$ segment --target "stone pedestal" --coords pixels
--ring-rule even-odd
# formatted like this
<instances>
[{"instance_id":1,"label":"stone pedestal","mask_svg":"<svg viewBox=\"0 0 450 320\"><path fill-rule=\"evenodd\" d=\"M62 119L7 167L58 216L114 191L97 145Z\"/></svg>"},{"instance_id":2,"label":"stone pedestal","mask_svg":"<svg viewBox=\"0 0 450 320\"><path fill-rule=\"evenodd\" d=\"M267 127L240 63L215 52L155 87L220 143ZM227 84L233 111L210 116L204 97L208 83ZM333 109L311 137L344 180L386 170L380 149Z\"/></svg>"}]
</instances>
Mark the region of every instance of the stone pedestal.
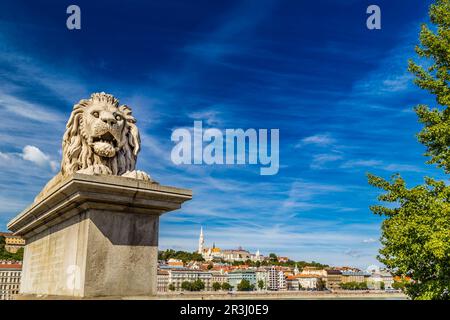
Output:
<instances>
[{"instance_id":1,"label":"stone pedestal","mask_svg":"<svg viewBox=\"0 0 450 320\"><path fill-rule=\"evenodd\" d=\"M159 215L180 208L182 203L193 198L190 190L163 186L139 180L115 176L95 176L80 174L75 174L60 183L44 196L21 213L7 225L10 230L26 239L21 286L21 294L59 295L81 297L107 296L148 295L156 294L156 280L158 245Z\"/></svg>"}]
</instances>

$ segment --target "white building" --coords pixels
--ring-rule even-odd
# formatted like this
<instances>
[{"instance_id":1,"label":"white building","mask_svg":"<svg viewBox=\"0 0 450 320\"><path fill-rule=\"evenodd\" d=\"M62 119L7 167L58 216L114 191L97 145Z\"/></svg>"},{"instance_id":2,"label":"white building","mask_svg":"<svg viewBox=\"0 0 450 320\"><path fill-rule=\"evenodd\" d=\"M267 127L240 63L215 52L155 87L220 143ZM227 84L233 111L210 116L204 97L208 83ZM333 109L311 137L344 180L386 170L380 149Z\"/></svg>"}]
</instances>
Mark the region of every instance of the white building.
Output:
<instances>
[{"instance_id":1,"label":"white building","mask_svg":"<svg viewBox=\"0 0 450 320\"><path fill-rule=\"evenodd\" d=\"M267 289L268 287L268 270L266 269L260 268L255 271L256 275L256 279L257 289L260 290L261 290L259 287L259 282L262 281L263 281L264 285L264 289Z\"/></svg>"},{"instance_id":2,"label":"white building","mask_svg":"<svg viewBox=\"0 0 450 320\"><path fill-rule=\"evenodd\" d=\"M394 282L394 279L391 273L387 271L381 270L379 271L374 271L369 277L367 282L369 289L380 290L382 290L382 284L384 284L384 290L389 290L394 288L392 286Z\"/></svg>"},{"instance_id":3,"label":"white building","mask_svg":"<svg viewBox=\"0 0 450 320\"><path fill-rule=\"evenodd\" d=\"M168 291L169 279L169 272L165 270L158 270L157 273L157 292L166 292Z\"/></svg>"},{"instance_id":4,"label":"white building","mask_svg":"<svg viewBox=\"0 0 450 320\"><path fill-rule=\"evenodd\" d=\"M20 263L8 261L0 261L0 300L9 300L13 298L13 296L19 293L22 267L22 264Z\"/></svg>"},{"instance_id":5,"label":"white building","mask_svg":"<svg viewBox=\"0 0 450 320\"><path fill-rule=\"evenodd\" d=\"M285 290L287 289L286 284L286 276L284 272L282 271L278 271L278 290Z\"/></svg>"},{"instance_id":6,"label":"white building","mask_svg":"<svg viewBox=\"0 0 450 320\"><path fill-rule=\"evenodd\" d=\"M212 285L213 277L211 272L207 272L203 271L186 269L175 269L171 270L168 270L169 276L168 285L173 284L176 291L182 291L181 284L186 281L193 282L199 279L206 285L204 290L208 291L212 289Z\"/></svg>"},{"instance_id":7,"label":"white building","mask_svg":"<svg viewBox=\"0 0 450 320\"><path fill-rule=\"evenodd\" d=\"M326 270L320 268L307 266L306 267L305 266L300 274L305 275L309 275L313 276L324 277L327 275Z\"/></svg>"},{"instance_id":8,"label":"white building","mask_svg":"<svg viewBox=\"0 0 450 320\"><path fill-rule=\"evenodd\" d=\"M216 282L221 284L228 282L228 274L226 274L220 271L213 271L211 272L212 276L211 281L212 284Z\"/></svg>"},{"instance_id":9,"label":"white building","mask_svg":"<svg viewBox=\"0 0 450 320\"><path fill-rule=\"evenodd\" d=\"M279 277L278 272L274 266L272 266L267 272L268 274L267 279L268 277L267 289L270 290L278 290L279 288Z\"/></svg>"},{"instance_id":10,"label":"white building","mask_svg":"<svg viewBox=\"0 0 450 320\"><path fill-rule=\"evenodd\" d=\"M256 288L257 285L256 280L256 275L255 271L249 270L234 270L228 273L228 282L233 288L233 290L237 290L238 285L240 284L242 280L246 280L249 281L250 285L252 285Z\"/></svg>"},{"instance_id":11,"label":"white building","mask_svg":"<svg viewBox=\"0 0 450 320\"><path fill-rule=\"evenodd\" d=\"M297 280L298 280L299 286L302 289L310 290L314 290L318 289L319 285L320 277L312 275L301 275L301 274L296 276Z\"/></svg>"}]
</instances>

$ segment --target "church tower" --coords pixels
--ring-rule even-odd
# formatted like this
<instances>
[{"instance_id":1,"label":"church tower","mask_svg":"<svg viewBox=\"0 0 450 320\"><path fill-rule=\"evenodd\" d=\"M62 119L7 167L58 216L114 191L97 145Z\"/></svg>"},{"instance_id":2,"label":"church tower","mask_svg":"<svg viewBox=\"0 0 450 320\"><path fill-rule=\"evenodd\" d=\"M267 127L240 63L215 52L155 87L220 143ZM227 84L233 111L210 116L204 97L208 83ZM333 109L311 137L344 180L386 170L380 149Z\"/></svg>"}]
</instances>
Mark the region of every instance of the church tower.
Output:
<instances>
[{"instance_id":1,"label":"church tower","mask_svg":"<svg viewBox=\"0 0 450 320\"><path fill-rule=\"evenodd\" d=\"M203 231L202 227L201 227L199 239L198 248L198 253L201 254L203 253L204 238Z\"/></svg>"},{"instance_id":2,"label":"church tower","mask_svg":"<svg viewBox=\"0 0 450 320\"><path fill-rule=\"evenodd\" d=\"M295 264L294 273L294 275L298 275L300 273L298 268L297 264Z\"/></svg>"}]
</instances>

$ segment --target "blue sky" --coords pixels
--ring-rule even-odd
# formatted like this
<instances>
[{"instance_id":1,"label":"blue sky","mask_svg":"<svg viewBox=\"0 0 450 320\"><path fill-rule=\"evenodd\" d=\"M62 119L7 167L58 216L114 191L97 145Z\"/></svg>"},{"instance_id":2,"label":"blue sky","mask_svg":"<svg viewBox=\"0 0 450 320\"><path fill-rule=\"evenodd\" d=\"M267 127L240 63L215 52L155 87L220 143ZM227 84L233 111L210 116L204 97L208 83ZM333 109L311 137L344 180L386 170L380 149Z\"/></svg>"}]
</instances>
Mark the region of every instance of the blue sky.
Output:
<instances>
[{"instance_id":1,"label":"blue sky","mask_svg":"<svg viewBox=\"0 0 450 320\"><path fill-rule=\"evenodd\" d=\"M273 252L299 260L313 260L334 265L351 265L363 267L376 262L381 218L373 215L367 207L375 203L378 191L368 186L365 174L370 171L386 178L399 171L411 186L422 182L423 176L441 177L440 171L424 164L423 147L414 138L420 127L411 107L419 103L435 103L431 98L414 86L406 70L408 58L415 57L413 50L421 23L427 21L428 1L376 1L382 11L382 30L370 31L365 26L367 8L372 2L357 0L335 1L128 1L126 6L118 1L5 1L0 5L0 229L6 229L6 223L29 204L59 166L61 137L73 104L93 92L106 91L132 107L140 128L143 146L138 162L139 169L146 171L162 184L193 189L194 198L180 210L161 217L160 247L189 250L196 248L200 225L204 227L207 244L227 248L240 246L266 254ZM280 132L280 172L274 176L260 176L258 166L240 166L174 165L170 160L172 130L182 127L192 128L194 120L201 120L209 126L220 128L278 128ZM65 27L67 6L74 3L81 7L81 30L70 31Z\"/></svg>"}]
</instances>

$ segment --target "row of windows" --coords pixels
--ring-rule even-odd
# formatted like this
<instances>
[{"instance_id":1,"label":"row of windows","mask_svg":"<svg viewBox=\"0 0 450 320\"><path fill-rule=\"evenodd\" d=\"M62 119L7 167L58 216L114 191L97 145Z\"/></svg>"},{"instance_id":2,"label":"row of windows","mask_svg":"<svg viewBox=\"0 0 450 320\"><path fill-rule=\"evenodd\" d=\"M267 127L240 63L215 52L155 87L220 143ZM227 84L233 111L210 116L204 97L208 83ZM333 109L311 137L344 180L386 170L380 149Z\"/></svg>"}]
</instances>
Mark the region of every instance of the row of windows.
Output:
<instances>
[{"instance_id":1,"label":"row of windows","mask_svg":"<svg viewBox=\"0 0 450 320\"><path fill-rule=\"evenodd\" d=\"M166 281L169 282L175 282L180 283L184 281L192 281L192 279L188 279L186 278L184 279L173 279L170 281ZM201 280L206 283L208 283L212 281L209 279L199 279Z\"/></svg>"},{"instance_id":2,"label":"row of windows","mask_svg":"<svg viewBox=\"0 0 450 320\"><path fill-rule=\"evenodd\" d=\"M20 279L19 277L17 278L0 278L0 283L20 283Z\"/></svg>"},{"instance_id":3,"label":"row of windows","mask_svg":"<svg viewBox=\"0 0 450 320\"><path fill-rule=\"evenodd\" d=\"M15 289L19 289L19 285L0 285L0 292L3 291Z\"/></svg>"},{"instance_id":4,"label":"row of windows","mask_svg":"<svg viewBox=\"0 0 450 320\"><path fill-rule=\"evenodd\" d=\"M206 276L193 274L183 275L172 274L172 278L194 278L209 279L212 277L210 276Z\"/></svg>"},{"instance_id":5,"label":"row of windows","mask_svg":"<svg viewBox=\"0 0 450 320\"><path fill-rule=\"evenodd\" d=\"M0 278L11 276L16 277L20 277L21 273L20 271L2 271L4 272L0 272Z\"/></svg>"}]
</instances>

